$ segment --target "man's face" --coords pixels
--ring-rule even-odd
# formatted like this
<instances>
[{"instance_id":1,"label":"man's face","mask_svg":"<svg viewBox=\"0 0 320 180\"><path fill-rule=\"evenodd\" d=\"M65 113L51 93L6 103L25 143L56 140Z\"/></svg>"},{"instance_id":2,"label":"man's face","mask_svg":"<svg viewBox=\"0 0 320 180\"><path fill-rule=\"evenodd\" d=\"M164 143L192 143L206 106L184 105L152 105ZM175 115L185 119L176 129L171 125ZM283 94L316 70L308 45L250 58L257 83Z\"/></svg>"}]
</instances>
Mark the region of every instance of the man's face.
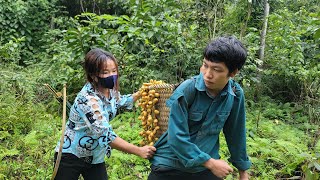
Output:
<instances>
[{"instance_id":1,"label":"man's face","mask_svg":"<svg viewBox=\"0 0 320 180\"><path fill-rule=\"evenodd\" d=\"M202 67L201 65L200 71L203 75L204 81L207 88L212 95L216 96L225 86L227 84L230 77L235 77L233 76L237 73L236 72L230 73L227 67L224 62L212 62L205 59L203 61Z\"/></svg>"}]
</instances>

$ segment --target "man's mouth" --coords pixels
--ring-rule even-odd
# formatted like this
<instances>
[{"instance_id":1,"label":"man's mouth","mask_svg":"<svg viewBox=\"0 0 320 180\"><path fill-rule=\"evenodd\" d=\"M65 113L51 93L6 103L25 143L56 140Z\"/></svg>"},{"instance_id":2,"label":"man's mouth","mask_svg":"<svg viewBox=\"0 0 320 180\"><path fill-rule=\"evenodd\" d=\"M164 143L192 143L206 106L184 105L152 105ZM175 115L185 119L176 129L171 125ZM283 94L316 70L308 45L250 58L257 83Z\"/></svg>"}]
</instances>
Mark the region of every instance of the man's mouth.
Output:
<instances>
[{"instance_id":1,"label":"man's mouth","mask_svg":"<svg viewBox=\"0 0 320 180\"><path fill-rule=\"evenodd\" d=\"M205 80L204 79L206 85L207 84L213 84L215 83Z\"/></svg>"}]
</instances>

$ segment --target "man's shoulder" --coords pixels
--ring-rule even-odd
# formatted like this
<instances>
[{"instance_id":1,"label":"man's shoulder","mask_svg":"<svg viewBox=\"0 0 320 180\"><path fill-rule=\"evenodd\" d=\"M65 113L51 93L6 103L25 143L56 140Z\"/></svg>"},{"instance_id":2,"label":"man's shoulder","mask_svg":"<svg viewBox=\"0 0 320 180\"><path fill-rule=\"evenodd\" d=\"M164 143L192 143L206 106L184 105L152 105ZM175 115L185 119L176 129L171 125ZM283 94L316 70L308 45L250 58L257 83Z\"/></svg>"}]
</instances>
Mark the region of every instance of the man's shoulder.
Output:
<instances>
[{"instance_id":1,"label":"man's shoulder","mask_svg":"<svg viewBox=\"0 0 320 180\"><path fill-rule=\"evenodd\" d=\"M183 91L187 88L188 88L193 85L194 87L195 81L195 77L190 77L192 78L187 78L189 79L184 80L179 84L175 90L176 91Z\"/></svg>"},{"instance_id":2,"label":"man's shoulder","mask_svg":"<svg viewBox=\"0 0 320 180\"><path fill-rule=\"evenodd\" d=\"M244 93L243 89L239 83L232 79L229 80L229 81L233 90L233 91L237 97L245 95L244 94Z\"/></svg>"}]
</instances>

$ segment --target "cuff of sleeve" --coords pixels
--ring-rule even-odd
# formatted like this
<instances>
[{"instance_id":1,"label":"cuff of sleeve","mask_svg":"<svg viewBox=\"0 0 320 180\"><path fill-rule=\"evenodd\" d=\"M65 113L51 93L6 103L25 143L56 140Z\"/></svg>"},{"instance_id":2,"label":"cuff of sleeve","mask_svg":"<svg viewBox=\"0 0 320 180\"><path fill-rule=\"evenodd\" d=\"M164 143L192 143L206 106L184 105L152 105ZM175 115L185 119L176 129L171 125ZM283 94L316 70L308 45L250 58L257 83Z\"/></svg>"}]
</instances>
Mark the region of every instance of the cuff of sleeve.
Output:
<instances>
[{"instance_id":1,"label":"cuff of sleeve","mask_svg":"<svg viewBox=\"0 0 320 180\"><path fill-rule=\"evenodd\" d=\"M99 146L104 147L108 146L110 143L114 141L117 136L114 132L110 131L112 132L108 132L107 136L104 138L99 138L98 141Z\"/></svg>"},{"instance_id":2,"label":"cuff of sleeve","mask_svg":"<svg viewBox=\"0 0 320 180\"><path fill-rule=\"evenodd\" d=\"M229 162L230 162L239 170L243 170L243 171L248 169L250 168L252 163L248 160L250 159L248 159L245 161L236 161L229 159L228 158Z\"/></svg>"},{"instance_id":3,"label":"cuff of sleeve","mask_svg":"<svg viewBox=\"0 0 320 180\"><path fill-rule=\"evenodd\" d=\"M118 135L113 131L112 127L109 127L109 131L107 135L107 142L105 143L109 144L115 140L117 136L118 138Z\"/></svg>"},{"instance_id":4,"label":"cuff of sleeve","mask_svg":"<svg viewBox=\"0 0 320 180\"><path fill-rule=\"evenodd\" d=\"M211 156L210 156L206 153L202 152L199 156L194 159L190 160L185 163L185 165L187 168L197 166L199 166L203 164L211 158Z\"/></svg>"},{"instance_id":5,"label":"cuff of sleeve","mask_svg":"<svg viewBox=\"0 0 320 180\"><path fill-rule=\"evenodd\" d=\"M109 136L110 140L110 142L113 142L114 141L117 136L118 138L118 135L112 131Z\"/></svg>"},{"instance_id":6,"label":"cuff of sleeve","mask_svg":"<svg viewBox=\"0 0 320 180\"><path fill-rule=\"evenodd\" d=\"M127 100L128 104L127 102L127 105L126 109L132 109L134 104L133 99L133 95L130 95Z\"/></svg>"}]
</instances>

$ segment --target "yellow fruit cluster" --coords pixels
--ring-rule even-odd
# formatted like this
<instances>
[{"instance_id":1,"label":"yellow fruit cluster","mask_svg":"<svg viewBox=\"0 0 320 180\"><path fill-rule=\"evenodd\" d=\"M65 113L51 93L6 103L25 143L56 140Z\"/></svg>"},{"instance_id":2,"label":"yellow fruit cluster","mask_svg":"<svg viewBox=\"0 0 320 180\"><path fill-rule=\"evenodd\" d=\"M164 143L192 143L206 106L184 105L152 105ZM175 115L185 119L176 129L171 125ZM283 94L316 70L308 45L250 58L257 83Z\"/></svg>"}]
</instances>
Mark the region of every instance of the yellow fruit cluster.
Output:
<instances>
[{"instance_id":1,"label":"yellow fruit cluster","mask_svg":"<svg viewBox=\"0 0 320 180\"><path fill-rule=\"evenodd\" d=\"M138 118L141 122L143 129L139 134L143 137L143 139L140 143L141 146L146 145L153 145L155 141L159 140L156 136L157 132L160 128L158 125L158 117L160 112L155 107L159 100L160 94L153 89L150 89L150 86L154 85L163 84L165 83L163 81L159 81L153 80L151 79L149 83L143 83L143 85L139 90L141 97L138 104L141 109L141 113L139 117Z\"/></svg>"}]
</instances>

